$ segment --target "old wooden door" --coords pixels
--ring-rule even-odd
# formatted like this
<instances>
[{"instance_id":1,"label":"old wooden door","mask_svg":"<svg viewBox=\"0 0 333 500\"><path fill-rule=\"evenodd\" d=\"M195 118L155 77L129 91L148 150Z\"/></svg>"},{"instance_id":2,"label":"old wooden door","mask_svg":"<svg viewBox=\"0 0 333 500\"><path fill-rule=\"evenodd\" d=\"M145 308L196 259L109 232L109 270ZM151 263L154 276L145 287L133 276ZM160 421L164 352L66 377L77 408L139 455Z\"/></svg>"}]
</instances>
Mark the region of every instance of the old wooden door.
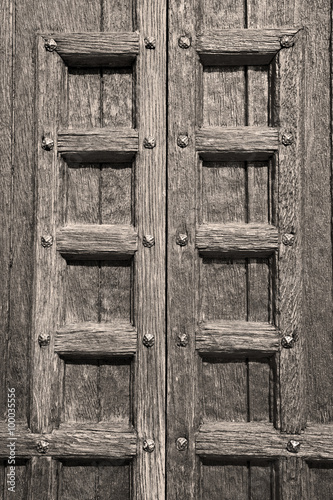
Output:
<instances>
[{"instance_id":1,"label":"old wooden door","mask_svg":"<svg viewBox=\"0 0 333 500\"><path fill-rule=\"evenodd\" d=\"M333 499L333 390L331 195L331 5L329 0L278 2L267 0L104 0L60 2L4 0L1 4L1 171L1 341L0 489L3 499L59 500L74 499L156 500Z\"/></svg>"}]
</instances>

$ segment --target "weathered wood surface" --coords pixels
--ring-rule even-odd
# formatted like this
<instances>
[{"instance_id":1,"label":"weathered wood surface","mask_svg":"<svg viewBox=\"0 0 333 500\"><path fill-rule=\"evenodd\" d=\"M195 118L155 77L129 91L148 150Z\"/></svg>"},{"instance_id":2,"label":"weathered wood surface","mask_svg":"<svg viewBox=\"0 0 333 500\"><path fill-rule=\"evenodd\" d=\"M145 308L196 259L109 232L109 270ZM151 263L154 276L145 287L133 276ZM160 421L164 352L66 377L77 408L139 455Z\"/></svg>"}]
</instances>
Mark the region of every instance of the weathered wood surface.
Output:
<instances>
[{"instance_id":1,"label":"weathered wood surface","mask_svg":"<svg viewBox=\"0 0 333 500\"><path fill-rule=\"evenodd\" d=\"M263 64L269 64L273 58L282 48L281 43L282 38L286 36L291 39L297 32L295 28L267 29L227 29L211 31L207 30L197 38L196 48L204 65L234 66Z\"/></svg>"},{"instance_id":2,"label":"weathered wood surface","mask_svg":"<svg viewBox=\"0 0 333 500\"><path fill-rule=\"evenodd\" d=\"M133 129L116 129L99 128L92 130L59 130L58 135L58 152L71 162L82 162L86 163L130 161L135 154L138 150L138 132Z\"/></svg>"},{"instance_id":3,"label":"weathered wood surface","mask_svg":"<svg viewBox=\"0 0 333 500\"><path fill-rule=\"evenodd\" d=\"M136 354L137 336L136 331L129 322L121 321L117 321L113 323L88 323L70 324L58 329L55 338L55 352L63 356L77 356L88 355L96 358L108 356L132 356Z\"/></svg>"},{"instance_id":4,"label":"weathered wood surface","mask_svg":"<svg viewBox=\"0 0 333 500\"><path fill-rule=\"evenodd\" d=\"M113 66L117 67L122 66L127 66L132 63L139 52L139 37L138 33L132 32L102 32L91 33L51 33L42 35L45 41L52 39L57 43L56 51L62 58L67 65L73 67L77 66L82 67L90 66L92 67Z\"/></svg>"},{"instance_id":5,"label":"weathered wood surface","mask_svg":"<svg viewBox=\"0 0 333 500\"><path fill-rule=\"evenodd\" d=\"M202 354L212 354L217 353L250 355L272 355L279 350L280 342L279 336L275 327L267 323L238 321L228 321L220 320L200 324L200 330L196 332L196 349Z\"/></svg>"},{"instance_id":6,"label":"weathered wood surface","mask_svg":"<svg viewBox=\"0 0 333 500\"><path fill-rule=\"evenodd\" d=\"M205 159L212 160L235 160L240 159L245 161L264 160L272 156L278 148L279 141L277 129L272 128L254 127L205 127L197 130L196 135L196 148L200 156Z\"/></svg>"},{"instance_id":7,"label":"weathered wood surface","mask_svg":"<svg viewBox=\"0 0 333 500\"><path fill-rule=\"evenodd\" d=\"M274 252L278 247L278 231L276 227L266 224L257 224L253 223L243 224L238 223L230 224L207 224L198 226L196 234L196 246L201 253L222 254L236 255L243 254L250 256L254 254L260 256Z\"/></svg>"},{"instance_id":8,"label":"weathered wood surface","mask_svg":"<svg viewBox=\"0 0 333 500\"><path fill-rule=\"evenodd\" d=\"M33 456L28 466L29 490L29 496L25 496L30 500L38 499L43 500L47 500L56 498L58 489L58 479L57 475L58 469L58 464L50 457L43 456L41 457Z\"/></svg>"},{"instance_id":9,"label":"weathered wood surface","mask_svg":"<svg viewBox=\"0 0 333 500\"><path fill-rule=\"evenodd\" d=\"M63 227L56 232L57 249L61 254L69 258L85 258L89 257L95 259L101 258L105 259L117 257L130 258L137 250L137 234L132 226L116 224L112 225L106 224L97 225L89 224L76 224Z\"/></svg>"}]
</instances>

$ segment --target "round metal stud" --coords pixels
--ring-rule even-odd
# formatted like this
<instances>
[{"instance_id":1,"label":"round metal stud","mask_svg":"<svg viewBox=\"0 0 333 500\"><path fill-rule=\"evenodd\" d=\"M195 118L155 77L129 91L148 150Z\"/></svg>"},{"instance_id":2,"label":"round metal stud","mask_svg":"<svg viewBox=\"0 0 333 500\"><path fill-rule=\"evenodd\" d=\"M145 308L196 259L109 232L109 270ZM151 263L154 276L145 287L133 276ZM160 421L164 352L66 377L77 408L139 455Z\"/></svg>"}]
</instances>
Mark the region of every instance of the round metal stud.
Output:
<instances>
[{"instance_id":1,"label":"round metal stud","mask_svg":"<svg viewBox=\"0 0 333 500\"><path fill-rule=\"evenodd\" d=\"M282 240L283 244L287 246L292 246L294 244L295 240L295 235L291 233L285 233L284 235L283 233Z\"/></svg>"},{"instance_id":2,"label":"round metal stud","mask_svg":"<svg viewBox=\"0 0 333 500\"><path fill-rule=\"evenodd\" d=\"M155 342L155 338L153 334L149 333L143 336L143 345L148 348L152 347L153 346Z\"/></svg>"},{"instance_id":3,"label":"round metal stud","mask_svg":"<svg viewBox=\"0 0 333 500\"><path fill-rule=\"evenodd\" d=\"M153 37L145 37L144 39L145 47L148 49L155 49L156 47L156 39Z\"/></svg>"},{"instance_id":4,"label":"round metal stud","mask_svg":"<svg viewBox=\"0 0 333 500\"><path fill-rule=\"evenodd\" d=\"M293 134L291 132L287 132L282 135L282 143L284 146L288 146L292 144L293 144L294 140Z\"/></svg>"},{"instance_id":5,"label":"round metal stud","mask_svg":"<svg viewBox=\"0 0 333 500\"><path fill-rule=\"evenodd\" d=\"M150 248L154 246L155 244L155 240L154 236L150 235L145 235L143 238L142 242L144 247Z\"/></svg>"},{"instance_id":6,"label":"round metal stud","mask_svg":"<svg viewBox=\"0 0 333 500\"><path fill-rule=\"evenodd\" d=\"M280 39L280 43L282 48L289 48L293 46L294 44L294 37L291 35L283 35Z\"/></svg>"},{"instance_id":7,"label":"round metal stud","mask_svg":"<svg viewBox=\"0 0 333 500\"><path fill-rule=\"evenodd\" d=\"M146 439L148 440L144 440L143 445L143 450L146 452L152 453L155 449L155 443L153 439Z\"/></svg>"},{"instance_id":8,"label":"round metal stud","mask_svg":"<svg viewBox=\"0 0 333 500\"><path fill-rule=\"evenodd\" d=\"M178 437L176 441L176 446L178 451L185 451L188 447L188 440L184 437Z\"/></svg>"},{"instance_id":9,"label":"round metal stud","mask_svg":"<svg viewBox=\"0 0 333 500\"><path fill-rule=\"evenodd\" d=\"M192 43L191 37L187 35L183 35L178 39L178 43L179 47L183 49L187 49L191 47L191 41Z\"/></svg>"},{"instance_id":10,"label":"round metal stud","mask_svg":"<svg viewBox=\"0 0 333 500\"><path fill-rule=\"evenodd\" d=\"M156 147L156 139L154 137L150 136L146 138L145 137L143 144L146 149L152 149Z\"/></svg>"},{"instance_id":11,"label":"round metal stud","mask_svg":"<svg viewBox=\"0 0 333 500\"><path fill-rule=\"evenodd\" d=\"M188 335L185 333L180 333L177 338L177 346L182 347L186 347L188 344Z\"/></svg>"},{"instance_id":12,"label":"round metal stud","mask_svg":"<svg viewBox=\"0 0 333 500\"><path fill-rule=\"evenodd\" d=\"M51 235L46 235L41 237L41 243L42 247L47 248L51 247L53 244L53 236Z\"/></svg>"},{"instance_id":13,"label":"round metal stud","mask_svg":"<svg viewBox=\"0 0 333 500\"><path fill-rule=\"evenodd\" d=\"M291 440L289 441L288 441L286 449L291 453L298 453L300 449L300 442L299 442L295 440Z\"/></svg>"},{"instance_id":14,"label":"round metal stud","mask_svg":"<svg viewBox=\"0 0 333 500\"><path fill-rule=\"evenodd\" d=\"M37 442L36 448L39 453L44 454L48 451L49 445L49 443L48 442L44 440L41 440Z\"/></svg>"},{"instance_id":15,"label":"round metal stud","mask_svg":"<svg viewBox=\"0 0 333 500\"><path fill-rule=\"evenodd\" d=\"M38 338L38 342L41 347L46 346L48 346L50 343L50 335L45 333L41 333Z\"/></svg>"},{"instance_id":16,"label":"round metal stud","mask_svg":"<svg viewBox=\"0 0 333 500\"><path fill-rule=\"evenodd\" d=\"M179 233L177 236L176 240L176 244L180 246L186 246L188 243L188 235L185 233Z\"/></svg>"},{"instance_id":17,"label":"round metal stud","mask_svg":"<svg viewBox=\"0 0 333 500\"><path fill-rule=\"evenodd\" d=\"M177 144L180 148L184 148L188 146L189 142L189 138L187 133L182 133L181 135L180 133L177 139Z\"/></svg>"},{"instance_id":18,"label":"round metal stud","mask_svg":"<svg viewBox=\"0 0 333 500\"><path fill-rule=\"evenodd\" d=\"M42 148L47 151L51 151L54 147L54 141L49 137L44 137L42 140Z\"/></svg>"},{"instance_id":19,"label":"round metal stud","mask_svg":"<svg viewBox=\"0 0 333 500\"><path fill-rule=\"evenodd\" d=\"M52 52L56 50L57 46L57 44L55 40L51 38L46 40L44 45L46 50L50 52Z\"/></svg>"},{"instance_id":20,"label":"round metal stud","mask_svg":"<svg viewBox=\"0 0 333 500\"><path fill-rule=\"evenodd\" d=\"M293 348L295 344L295 339L293 336L287 335L281 339L281 343L282 347L283 347L287 349Z\"/></svg>"}]
</instances>

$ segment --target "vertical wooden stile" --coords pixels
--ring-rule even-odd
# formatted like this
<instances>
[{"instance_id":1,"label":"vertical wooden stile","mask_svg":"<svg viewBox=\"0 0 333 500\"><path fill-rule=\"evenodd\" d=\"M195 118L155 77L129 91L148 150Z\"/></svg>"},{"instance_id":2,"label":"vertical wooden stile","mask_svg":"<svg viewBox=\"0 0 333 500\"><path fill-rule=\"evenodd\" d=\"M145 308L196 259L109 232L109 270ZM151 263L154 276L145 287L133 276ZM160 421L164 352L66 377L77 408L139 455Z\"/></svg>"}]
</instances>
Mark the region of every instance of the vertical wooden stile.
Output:
<instances>
[{"instance_id":1,"label":"vertical wooden stile","mask_svg":"<svg viewBox=\"0 0 333 500\"><path fill-rule=\"evenodd\" d=\"M139 149L135 164L136 173L135 178L136 205L135 220L139 237L138 250L135 259L135 321L138 333L138 345L136 363L135 385L136 389L134 406L136 411L136 426L138 435L137 464L134 480L135 498L149 500L164 498L165 492L165 256L166 158L166 1L151 2L147 0L140 0L137 4L137 28L140 33L140 52L135 69L137 78L136 89L137 104L136 111L136 124L139 134ZM152 347L145 347L142 342L144 334L154 334L155 342ZM143 441L151 439L155 441L155 450L151 452L143 450ZM155 49L146 48L144 41L145 37L153 37L156 41ZM144 139L154 137L157 145L151 149L144 147ZM144 236L154 236L155 244L149 247L143 245Z\"/></svg>"}]
</instances>

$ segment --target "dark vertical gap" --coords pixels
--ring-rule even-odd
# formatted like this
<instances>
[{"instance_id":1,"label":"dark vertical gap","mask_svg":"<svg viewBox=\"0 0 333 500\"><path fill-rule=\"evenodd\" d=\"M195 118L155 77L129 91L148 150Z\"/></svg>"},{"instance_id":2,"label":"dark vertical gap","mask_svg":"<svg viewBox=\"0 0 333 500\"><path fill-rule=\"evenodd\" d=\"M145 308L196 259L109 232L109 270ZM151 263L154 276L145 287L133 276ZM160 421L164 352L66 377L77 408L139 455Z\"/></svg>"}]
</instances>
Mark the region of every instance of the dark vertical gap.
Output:
<instances>
[{"instance_id":1,"label":"dark vertical gap","mask_svg":"<svg viewBox=\"0 0 333 500\"><path fill-rule=\"evenodd\" d=\"M247 461L248 480L248 499L251 500L252 496L252 492L251 477L251 462L249 461Z\"/></svg>"},{"instance_id":2,"label":"dark vertical gap","mask_svg":"<svg viewBox=\"0 0 333 500\"><path fill-rule=\"evenodd\" d=\"M244 28L248 28L248 9L247 0L244 0Z\"/></svg>"},{"instance_id":3,"label":"dark vertical gap","mask_svg":"<svg viewBox=\"0 0 333 500\"><path fill-rule=\"evenodd\" d=\"M247 381L247 421L250 422L251 420L251 409L250 388L250 373L249 358L246 358L245 361L246 365ZM246 321L249 321L249 297L250 293L249 274L249 260L245 258L246 278Z\"/></svg>"}]
</instances>

